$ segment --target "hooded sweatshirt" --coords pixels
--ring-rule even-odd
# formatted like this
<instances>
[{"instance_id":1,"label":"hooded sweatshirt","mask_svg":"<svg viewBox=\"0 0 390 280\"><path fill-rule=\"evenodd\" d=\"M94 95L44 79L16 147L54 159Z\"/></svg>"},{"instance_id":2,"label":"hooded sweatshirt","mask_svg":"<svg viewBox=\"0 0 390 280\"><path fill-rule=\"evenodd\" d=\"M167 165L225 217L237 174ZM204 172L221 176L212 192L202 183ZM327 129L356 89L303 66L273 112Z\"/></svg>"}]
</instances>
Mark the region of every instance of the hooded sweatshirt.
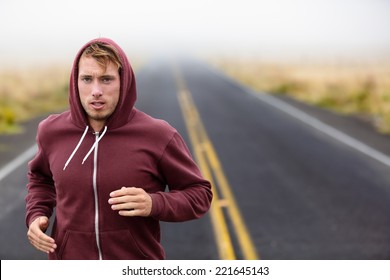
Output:
<instances>
[{"instance_id":1,"label":"hooded sweatshirt","mask_svg":"<svg viewBox=\"0 0 390 280\"><path fill-rule=\"evenodd\" d=\"M70 79L69 98L70 110L63 113L50 116L39 124L37 134L38 153L29 164L26 204L26 226L39 216L51 217L55 208L55 218L51 235L56 242L57 248L54 253L49 253L49 259L165 259L165 254L160 242L160 228L159 221L178 222L199 218L208 211L212 198L211 185L202 176L181 136L167 122L153 118L134 107L137 95L135 77L124 51L111 39L99 38L89 42L78 53L74 61ZM95 42L99 42L114 46L118 52L122 65L120 72L120 96L116 109L107 120L103 131L96 133L90 128L86 114L81 104L78 91L78 65L81 56L86 47ZM109 194L123 186L143 188L152 198L152 209L149 217L123 217L108 204Z\"/></svg>"}]
</instances>

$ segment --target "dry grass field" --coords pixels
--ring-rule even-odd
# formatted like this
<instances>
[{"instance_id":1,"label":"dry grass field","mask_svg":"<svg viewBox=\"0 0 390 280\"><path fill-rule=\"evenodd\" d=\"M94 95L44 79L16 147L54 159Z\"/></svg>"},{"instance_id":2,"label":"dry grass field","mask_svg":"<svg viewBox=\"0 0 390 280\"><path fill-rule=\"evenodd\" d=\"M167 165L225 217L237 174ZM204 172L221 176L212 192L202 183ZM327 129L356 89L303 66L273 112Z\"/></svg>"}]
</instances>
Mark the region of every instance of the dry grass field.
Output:
<instances>
[{"instance_id":1,"label":"dry grass field","mask_svg":"<svg viewBox=\"0 0 390 280\"><path fill-rule=\"evenodd\" d=\"M212 64L220 69L233 78L258 91L262 91L274 94L285 94L304 102L332 110L344 114L354 114L371 121L381 133L390 133L390 63L383 62L379 63L273 63L261 61L254 59L238 59L222 58L212 60Z\"/></svg>"},{"instance_id":2,"label":"dry grass field","mask_svg":"<svg viewBox=\"0 0 390 280\"><path fill-rule=\"evenodd\" d=\"M258 91L262 91L274 94L287 94L299 100L344 114L355 114L371 121L381 133L390 133L390 63L363 64L307 63L273 63L252 59L214 58L209 60L215 66L233 78ZM42 114L64 110L68 105L68 98L67 94L70 68L62 66L51 66L38 69L0 70L0 133L15 133L20 129L17 123ZM134 64L139 66L140 62Z\"/></svg>"},{"instance_id":3,"label":"dry grass field","mask_svg":"<svg viewBox=\"0 0 390 280\"><path fill-rule=\"evenodd\" d=\"M19 123L41 114L62 110L68 106L68 98L67 94L69 77L69 69L65 67L55 66L35 69L0 70L0 133L14 133L20 131Z\"/></svg>"}]
</instances>

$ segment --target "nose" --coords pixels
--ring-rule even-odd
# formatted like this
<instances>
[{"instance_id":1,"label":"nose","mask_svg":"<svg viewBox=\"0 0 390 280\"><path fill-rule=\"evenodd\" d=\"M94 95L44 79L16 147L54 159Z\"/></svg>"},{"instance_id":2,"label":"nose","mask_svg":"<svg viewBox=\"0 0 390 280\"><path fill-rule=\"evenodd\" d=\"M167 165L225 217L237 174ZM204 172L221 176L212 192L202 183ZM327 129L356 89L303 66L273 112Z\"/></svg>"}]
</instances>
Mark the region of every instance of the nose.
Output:
<instances>
[{"instance_id":1,"label":"nose","mask_svg":"<svg viewBox=\"0 0 390 280\"><path fill-rule=\"evenodd\" d=\"M103 94L102 88L101 87L98 82L95 82L93 85L92 89L92 93L93 97L97 98L102 96Z\"/></svg>"}]
</instances>

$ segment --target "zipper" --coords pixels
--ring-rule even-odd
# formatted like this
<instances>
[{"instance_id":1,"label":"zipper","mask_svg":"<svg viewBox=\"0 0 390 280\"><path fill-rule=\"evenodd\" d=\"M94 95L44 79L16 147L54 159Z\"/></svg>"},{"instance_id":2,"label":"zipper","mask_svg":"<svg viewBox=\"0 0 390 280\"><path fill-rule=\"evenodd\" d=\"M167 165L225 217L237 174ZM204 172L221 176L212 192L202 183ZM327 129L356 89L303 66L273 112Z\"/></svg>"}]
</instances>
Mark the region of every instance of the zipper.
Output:
<instances>
[{"instance_id":1,"label":"zipper","mask_svg":"<svg viewBox=\"0 0 390 280\"><path fill-rule=\"evenodd\" d=\"M99 231L99 214L97 184L97 162L98 148L98 144L96 144L96 146L94 150L94 154L93 173L93 186L95 205L95 235L98 252L99 256L99 260L102 260L102 253L100 244ZM99 137L99 132L95 132L95 142L97 142Z\"/></svg>"}]
</instances>

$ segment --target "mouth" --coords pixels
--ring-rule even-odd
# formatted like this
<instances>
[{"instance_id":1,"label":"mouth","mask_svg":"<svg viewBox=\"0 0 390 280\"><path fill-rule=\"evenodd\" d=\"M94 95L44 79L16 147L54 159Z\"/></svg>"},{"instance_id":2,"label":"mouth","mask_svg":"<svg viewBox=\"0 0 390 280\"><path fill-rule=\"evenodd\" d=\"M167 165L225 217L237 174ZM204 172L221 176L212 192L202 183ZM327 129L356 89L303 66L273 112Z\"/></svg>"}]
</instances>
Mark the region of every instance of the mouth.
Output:
<instances>
[{"instance_id":1,"label":"mouth","mask_svg":"<svg viewBox=\"0 0 390 280\"><path fill-rule=\"evenodd\" d=\"M101 101L93 101L91 102L90 103L91 107L95 110L102 110L104 108L105 104L105 102Z\"/></svg>"}]
</instances>

